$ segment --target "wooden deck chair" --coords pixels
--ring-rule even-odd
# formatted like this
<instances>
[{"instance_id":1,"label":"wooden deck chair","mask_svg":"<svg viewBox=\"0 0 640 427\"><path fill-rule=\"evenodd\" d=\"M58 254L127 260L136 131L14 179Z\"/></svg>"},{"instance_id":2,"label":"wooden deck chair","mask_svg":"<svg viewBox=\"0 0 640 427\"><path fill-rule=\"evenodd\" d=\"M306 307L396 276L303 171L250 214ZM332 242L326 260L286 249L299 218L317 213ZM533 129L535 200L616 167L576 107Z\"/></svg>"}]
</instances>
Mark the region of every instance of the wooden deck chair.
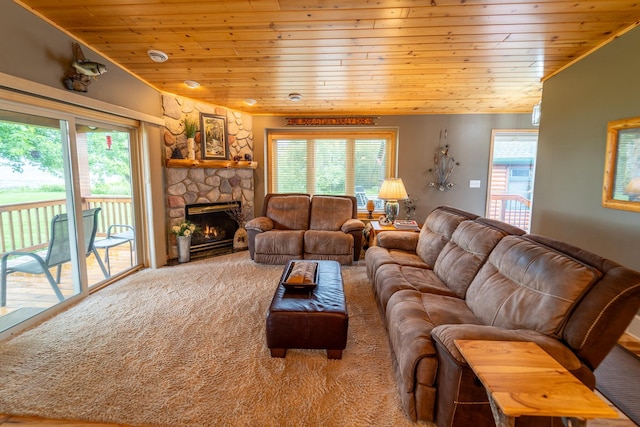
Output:
<instances>
[{"instance_id":1,"label":"wooden deck chair","mask_svg":"<svg viewBox=\"0 0 640 427\"><path fill-rule=\"evenodd\" d=\"M52 218L51 226L50 241L44 256L34 252L14 251L8 252L3 255L0 264L1 275L0 280L0 306L6 306L6 297L7 275L16 272L21 272L33 274L44 274L47 278L56 295L61 302L65 299L59 288L61 273L61 265L71 261L71 249L69 235L67 214L59 214ZM98 223L97 218L101 208L96 208L83 211L82 223L84 231L84 245L87 258L93 252L106 279L108 274L94 246L95 237ZM9 265L8 261L11 256L32 258L32 260ZM55 281L49 269L57 266L57 275Z\"/></svg>"}]
</instances>

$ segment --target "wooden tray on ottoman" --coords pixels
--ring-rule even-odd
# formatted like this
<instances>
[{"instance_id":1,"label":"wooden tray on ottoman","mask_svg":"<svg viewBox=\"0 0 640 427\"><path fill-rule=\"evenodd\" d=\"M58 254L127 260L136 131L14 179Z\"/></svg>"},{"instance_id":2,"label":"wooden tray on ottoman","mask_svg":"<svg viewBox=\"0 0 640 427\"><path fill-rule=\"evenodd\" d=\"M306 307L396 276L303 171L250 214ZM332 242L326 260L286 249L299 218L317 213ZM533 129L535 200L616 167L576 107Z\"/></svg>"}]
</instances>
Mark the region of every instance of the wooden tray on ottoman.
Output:
<instances>
[{"instance_id":1,"label":"wooden tray on ottoman","mask_svg":"<svg viewBox=\"0 0 640 427\"><path fill-rule=\"evenodd\" d=\"M290 291L286 289L283 283L291 266L287 264L268 311L266 321L266 333L267 343L272 357L285 357L287 349L293 348L300 349L326 349L328 359L341 359L342 351L346 346L348 326L348 315L341 272L339 263L335 261L318 260L316 269L317 285L308 292Z\"/></svg>"},{"instance_id":2,"label":"wooden tray on ottoman","mask_svg":"<svg viewBox=\"0 0 640 427\"><path fill-rule=\"evenodd\" d=\"M289 261L283 272L280 282L287 290L300 291L305 291L307 292L314 289L317 285L318 281L318 261Z\"/></svg>"}]
</instances>

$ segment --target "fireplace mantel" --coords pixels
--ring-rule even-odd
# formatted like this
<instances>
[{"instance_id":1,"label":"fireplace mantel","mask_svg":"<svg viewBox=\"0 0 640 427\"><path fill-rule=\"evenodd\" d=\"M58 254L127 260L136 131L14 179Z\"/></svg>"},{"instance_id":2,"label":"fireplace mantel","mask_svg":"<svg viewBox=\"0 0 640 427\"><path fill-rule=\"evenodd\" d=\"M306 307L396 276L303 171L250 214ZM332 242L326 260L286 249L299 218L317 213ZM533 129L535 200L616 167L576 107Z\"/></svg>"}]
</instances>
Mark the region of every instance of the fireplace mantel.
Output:
<instances>
[{"instance_id":1,"label":"fireplace mantel","mask_svg":"<svg viewBox=\"0 0 640 427\"><path fill-rule=\"evenodd\" d=\"M166 159L166 167L171 168L199 168L222 169L228 168L243 169L256 169L259 164L255 161L244 161L222 160L200 160L178 159Z\"/></svg>"}]
</instances>

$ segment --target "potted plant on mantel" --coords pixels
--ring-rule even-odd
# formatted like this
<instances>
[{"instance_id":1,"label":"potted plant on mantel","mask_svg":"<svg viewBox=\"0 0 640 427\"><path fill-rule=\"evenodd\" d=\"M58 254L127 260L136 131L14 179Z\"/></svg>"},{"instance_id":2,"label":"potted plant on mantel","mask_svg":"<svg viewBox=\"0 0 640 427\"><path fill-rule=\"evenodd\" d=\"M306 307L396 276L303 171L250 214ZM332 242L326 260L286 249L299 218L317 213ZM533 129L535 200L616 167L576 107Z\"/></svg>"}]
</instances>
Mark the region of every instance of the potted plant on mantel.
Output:
<instances>
[{"instance_id":1,"label":"potted plant on mantel","mask_svg":"<svg viewBox=\"0 0 640 427\"><path fill-rule=\"evenodd\" d=\"M198 126L197 121L189 119L187 116L183 121L184 127L184 131L187 138L187 158L191 160L195 160L195 135L198 130Z\"/></svg>"}]
</instances>

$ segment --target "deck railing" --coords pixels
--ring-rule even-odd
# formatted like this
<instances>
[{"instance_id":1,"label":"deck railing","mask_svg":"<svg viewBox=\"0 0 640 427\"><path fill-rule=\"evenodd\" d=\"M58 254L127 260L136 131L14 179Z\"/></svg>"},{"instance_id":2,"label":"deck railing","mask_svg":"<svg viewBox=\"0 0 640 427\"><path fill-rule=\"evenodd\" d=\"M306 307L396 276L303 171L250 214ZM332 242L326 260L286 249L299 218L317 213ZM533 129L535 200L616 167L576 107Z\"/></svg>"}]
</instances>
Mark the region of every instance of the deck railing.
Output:
<instances>
[{"instance_id":1,"label":"deck railing","mask_svg":"<svg viewBox=\"0 0 640 427\"><path fill-rule=\"evenodd\" d=\"M530 215L531 201L520 195L505 194L503 195L491 195L488 216L489 218L499 220L521 228L529 233L530 229Z\"/></svg>"},{"instance_id":2,"label":"deck railing","mask_svg":"<svg viewBox=\"0 0 640 427\"><path fill-rule=\"evenodd\" d=\"M66 212L66 199L35 202L0 205L0 255L6 252L17 250L33 251L47 246L50 239L50 231L51 221L54 216ZM110 224L120 224L133 225L130 197L83 197L82 209L101 207L102 209L98 218L98 226L97 235L105 235Z\"/></svg>"}]
</instances>

